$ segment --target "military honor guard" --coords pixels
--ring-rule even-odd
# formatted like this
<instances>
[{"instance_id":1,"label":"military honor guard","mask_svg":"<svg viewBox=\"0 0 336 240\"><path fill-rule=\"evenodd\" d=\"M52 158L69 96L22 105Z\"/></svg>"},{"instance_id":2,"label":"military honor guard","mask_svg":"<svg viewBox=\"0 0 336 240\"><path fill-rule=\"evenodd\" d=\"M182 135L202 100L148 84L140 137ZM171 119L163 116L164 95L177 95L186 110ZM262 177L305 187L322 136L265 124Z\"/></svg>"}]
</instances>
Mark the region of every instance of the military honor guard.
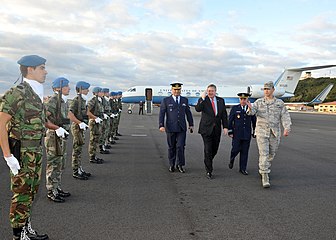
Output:
<instances>
[{"instance_id":1,"label":"military honor guard","mask_svg":"<svg viewBox=\"0 0 336 240\"><path fill-rule=\"evenodd\" d=\"M70 91L69 80L63 77L60 77L53 80L52 86L54 94L45 105L47 119L49 120L46 124L47 129L45 140L45 144L47 156L46 179L47 197L54 202L63 202L65 201L64 197L69 197L70 193L62 190L61 180L63 171L64 172L67 155L66 150L67 136L69 135L70 123L68 116L68 108L67 97Z\"/></svg>"},{"instance_id":2,"label":"military honor guard","mask_svg":"<svg viewBox=\"0 0 336 240\"><path fill-rule=\"evenodd\" d=\"M239 172L244 175L248 175L247 168L248 156L251 138L251 136L255 137L256 116L251 116L246 113L248 108L247 104L248 98L251 95L248 93L238 93L239 98L241 103L232 107L229 115L228 128L228 134L232 139L232 146L230 158L229 168L232 169L234 164L235 157L240 153Z\"/></svg>"},{"instance_id":3,"label":"military honor guard","mask_svg":"<svg viewBox=\"0 0 336 240\"><path fill-rule=\"evenodd\" d=\"M76 83L76 92L77 94L70 103L69 108L68 116L71 121L71 131L73 138L72 163L73 177L80 180L87 180L91 175L91 173L85 171L82 166L82 149L85 142L85 132L88 127L87 123L88 123L87 107L86 102L88 98L87 96L90 88L90 84L84 81L80 81Z\"/></svg>"},{"instance_id":4,"label":"military honor guard","mask_svg":"<svg viewBox=\"0 0 336 240\"><path fill-rule=\"evenodd\" d=\"M11 201L9 218L11 226L13 229L13 240L45 239L49 239L47 234L39 235L32 227L31 222L32 204L39 187L41 178L43 149L42 148L42 139L45 133L45 124L46 120L43 102L43 96L44 92L43 85L45 81L47 73L45 66L46 59L36 55L28 55L21 58L18 62L23 79L22 83L12 88L3 95L0 100L0 144L5 160L11 171L11 188L13 195Z\"/></svg>"},{"instance_id":5,"label":"military honor guard","mask_svg":"<svg viewBox=\"0 0 336 240\"><path fill-rule=\"evenodd\" d=\"M159 130L162 132L166 132L168 147L169 171L174 173L175 169L175 164L177 170L182 173L186 172L184 169L185 163L185 155L186 133L187 129L186 120L187 119L189 126L190 131L192 134L194 124L192 115L187 98L181 96L181 90L183 83L172 83L171 86L172 91L172 95L163 99L160 106L159 121Z\"/></svg>"},{"instance_id":6,"label":"military honor guard","mask_svg":"<svg viewBox=\"0 0 336 240\"><path fill-rule=\"evenodd\" d=\"M248 102L247 104L249 108L247 113L250 115L256 115L257 119L255 134L259 151L259 172L262 178L262 185L265 189L270 187L269 176L271 164L273 160L278 149L280 143L281 133L281 124L284 130L283 135L288 136L290 132L291 128L291 119L289 114L282 100L276 98L273 94L275 90L274 85L272 81L271 81L264 84L264 97L256 100L253 105Z\"/></svg>"},{"instance_id":7,"label":"military honor guard","mask_svg":"<svg viewBox=\"0 0 336 240\"><path fill-rule=\"evenodd\" d=\"M213 179L213 160L216 155L218 150L221 137L222 129L226 136L228 132L228 122L226 108L224 99L220 97L216 96L216 85L211 84L207 86L206 91L202 93L202 95L194 109L198 112L201 112L201 118L198 133L201 134L204 144L204 162L206 171L206 175L208 179Z\"/></svg>"},{"instance_id":8,"label":"military honor guard","mask_svg":"<svg viewBox=\"0 0 336 240\"><path fill-rule=\"evenodd\" d=\"M98 87L94 87L92 91L94 96L89 100L87 107L88 107L87 112L87 114L89 118L90 138L89 145L89 151L90 163L103 164L104 160L96 156L97 150L97 148L100 142L100 136L102 131L103 115L104 112L101 98L103 94L102 88Z\"/></svg>"},{"instance_id":9,"label":"military honor guard","mask_svg":"<svg viewBox=\"0 0 336 240\"><path fill-rule=\"evenodd\" d=\"M119 117L119 106L117 97L118 93L116 92L111 92L110 94L110 98L111 116L110 114L111 120L111 128L110 132L111 132L110 136L109 141L111 144L115 144L116 143L115 140L119 140L119 138L117 137L118 115Z\"/></svg>"},{"instance_id":10,"label":"military honor guard","mask_svg":"<svg viewBox=\"0 0 336 240\"><path fill-rule=\"evenodd\" d=\"M122 108L122 91L118 91L117 94L117 99L116 97L117 101L118 105L117 104L118 108L117 123L116 136L122 136L119 132L119 125L121 116Z\"/></svg>"}]
</instances>

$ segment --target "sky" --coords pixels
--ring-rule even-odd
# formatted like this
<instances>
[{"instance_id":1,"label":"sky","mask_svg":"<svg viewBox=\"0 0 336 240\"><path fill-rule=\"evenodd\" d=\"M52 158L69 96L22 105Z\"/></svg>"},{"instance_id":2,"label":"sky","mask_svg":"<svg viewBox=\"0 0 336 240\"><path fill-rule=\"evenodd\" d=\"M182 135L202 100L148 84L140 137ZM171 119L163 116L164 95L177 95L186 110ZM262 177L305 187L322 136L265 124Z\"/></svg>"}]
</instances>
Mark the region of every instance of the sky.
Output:
<instances>
[{"instance_id":1,"label":"sky","mask_svg":"<svg viewBox=\"0 0 336 240\"><path fill-rule=\"evenodd\" d=\"M66 76L70 81L70 86L74 86L77 81L87 81L93 86L108 87L110 91L125 90L136 85L168 85L177 81L189 86L205 86L211 82L219 86L260 84L271 80L275 81L284 68L331 64L336 64L336 2L329 0L255 0L251 1L207 0L94 0L40 1L2 0L0 7L0 94L13 86L20 73L17 61L24 55L37 54L47 59L46 66L48 73L45 85L45 94L51 93L51 81L59 76ZM336 67L327 70L313 72L313 76L336 76Z\"/></svg>"}]
</instances>

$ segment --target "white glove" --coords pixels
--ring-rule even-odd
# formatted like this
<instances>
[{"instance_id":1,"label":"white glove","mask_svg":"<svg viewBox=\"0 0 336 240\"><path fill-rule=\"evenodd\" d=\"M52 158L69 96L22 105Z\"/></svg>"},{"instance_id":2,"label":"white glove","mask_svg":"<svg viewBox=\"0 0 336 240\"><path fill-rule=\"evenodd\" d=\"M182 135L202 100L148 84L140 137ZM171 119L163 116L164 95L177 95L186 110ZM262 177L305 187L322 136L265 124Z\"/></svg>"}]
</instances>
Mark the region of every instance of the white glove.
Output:
<instances>
[{"instance_id":1,"label":"white glove","mask_svg":"<svg viewBox=\"0 0 336 240\"><path fill-rule=\"evenodd\" d=\"M59 128L55 130L58 137L65 138L67 133L68 136L69 135L69 131L68 133L64 128L60 127Z\"/></svg>"},{"instance_id":2,"label":"white glove","mask_svg":"<svg viewBox=\"0 0 336 240\"><path fill-rule=\"evenodd\" d=\"M120 114L118 113L116 113L115 116L116 117Z\"/></svg>"},{"instance_id":3,"label":"white glove","mask_svg":"<svg viewBox=\"0 0 336 240\"><path fill-rule=\"evenodd\" d=\"M20 170L20 166L18 161L11 153L11 156L9 157L4 157L7 163L7 164L14 175L17 175L18 174L18 170Z\"/></svg>"},{"instance_id":4,"label":"white glove","mask_svg":"<svg viewBox=\"0 0 336 240\"><path fill-rule=\"evenodd\" d=\"M78 124L80 129L85 130L87 129L85 128L89 128L89 126L83 122L82 122Z\"/></svg>"},{"instance_id":5,"label":"white glove","mask_svg":"<svg viewBox=\"0 0 336 240\"><path fill-rule=\"evenodd\" d=\"M122 112L122 109L119 109L119 113Z\"/></svg>"},{"instance_id":6,"label":"white glove","mask_svg":"<svg viewBox=\"0 0 336 240\"><path fill-rule=\"evenodd\" d=\"M96 123L100 124L103 120L101 118L97 117L95 120Z\"/></svg>"},{"instance_id":7,"label":"white glove","mask_svg":"<svg viewBox=\"0 0 336 240\"><path fill-rule=\"evenodd\" d=\"M114 116L116 115L112 113L110 116L112 118L116 117Z\"/></svg>"},{"instance_id":8,"label":"white glove","mask_svg":"<svg viewBox=\"0 0 336 240\"><path fill-rule=\"evenodd\" d=\"M104 114L104 118L105 120L108 119L108 115L104 113L103 116Z\"/></svg>"}]
</instances>

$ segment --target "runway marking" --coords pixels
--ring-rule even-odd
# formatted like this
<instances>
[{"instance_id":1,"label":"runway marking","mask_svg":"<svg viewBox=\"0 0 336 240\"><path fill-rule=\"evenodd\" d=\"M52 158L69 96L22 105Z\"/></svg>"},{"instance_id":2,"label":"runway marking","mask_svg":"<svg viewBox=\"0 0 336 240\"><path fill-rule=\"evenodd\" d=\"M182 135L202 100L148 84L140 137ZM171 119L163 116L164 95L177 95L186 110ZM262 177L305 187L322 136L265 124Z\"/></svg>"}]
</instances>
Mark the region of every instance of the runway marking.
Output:
<instances>
[{"instance_id":1,"label":"runway marking","mask_svg":"<svg viewBox=\"0 0 336 240\"><path fill-rule=\"evenodd\" d=\"M144 128L144 126L140 125L138 125L133 127L137 128Z\"/></svg>"},{"instance_id":2,"label":"runway marking","mask_svg":"<svg viewBox=\"0 0 336 240\"><path fill-rule=\"evenodd\" d=\"M318 131L320 129L309 129L312 131Z\"/></svg>"},{"instance_id":3,"label":"runway marking","mask_svg":"<svg viewBox=\"0 0 336 240\"><path fill-rule=\"evenodd\" d=\"M147 137L147 134L131 134L132 137Z\"/></svg>"}]
</instances>

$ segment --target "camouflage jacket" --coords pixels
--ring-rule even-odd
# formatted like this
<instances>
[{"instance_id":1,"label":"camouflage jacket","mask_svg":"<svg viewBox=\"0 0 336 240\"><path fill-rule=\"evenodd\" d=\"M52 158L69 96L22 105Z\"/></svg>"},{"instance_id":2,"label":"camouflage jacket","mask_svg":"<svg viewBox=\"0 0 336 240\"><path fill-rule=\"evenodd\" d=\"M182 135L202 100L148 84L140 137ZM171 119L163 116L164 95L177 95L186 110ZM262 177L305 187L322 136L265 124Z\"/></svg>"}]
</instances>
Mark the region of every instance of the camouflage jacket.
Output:
<instances>
[{"instance_id":1,"label":"camouflage jacket","mask_svg":"<svg viewBox=\"0 0 336 240\"><path fill-rule=\"evenodd\" d=\"M112 113L115 114L119 112L118 103L117 99L110 99L110 104Z\"/></svg>"},{"instance_id":2,"label":"camouflage jacket","mask_svg":"<svg viewBox=\"0 0 336 240\"><path fill-rule=\"evenodd\" d=\"M87 114L87 110L86 101L82 98L81 94L78 94L77 96L73 98L69 105L69 111L71 111L79 121L83 121L82 122L88 119Z\"/></svg>"},{"instance_id":3,"label":"camouflage jacket","mask_svg":"<svg viewBox=\"0 0 336 240\"><path fill-rule=\"evenodd\" d=\"M102 97L102 102L104 110L104 113L108 115L112 114L111 113L111 107L109 103L109 100L105 100L107 99L104 97Z\"/></svg>"},{"instance_id":4,"label":"camouflage jacket","mask_svg":"<svg viewBox=\"0 0 336 240\"><path fill-rule=\"evenodd\" d=\"M274 97L272 100L268 100L265 98L261 98L256 100L253 105L251 111L248 110L247 113L249 115L256 115L257 119L256 128L256 135L262 136L269 137L270 133L273 133L277 137L281 135L281 131L280 127L282 123L284 129L290 130L291 124L291 119L289 114L285 106L283 101Z\"/></svg>"},{"instance_id":5,"label":"camouflage jacket","mask_svg":"<svg viewBox=\"0 0 336 240\"><path fill-rule=\"evenodd\" d=\"M47 113L47 119L51 121L52 123L56 125L64 128L68 131L70 127L70 121L68 118L68 105L63 99L59 99L59 95L55 93L49 100L45 105ZM59 100L61 101L60 106L61 106L60 113L61 114L57 113L58 109L57 105Z\"/></svg>"},{"instance_id":6,"label":"camouflage jacket","mask_svg":"<svg viewBox=\"0 0 336 240\"><path fill-rule=\"evenodd\" d=\"M102 103L98 100L98 96L93 96L88 102L88 110L94 115L98 117L103 118L104 109Z\"/></svg>"},{"instance_id":7,"label":"camouflage jacket","mask_svg":"<svg viewBox=\"0 0 336 240\"><path fill-rule=\"evenodd\" d=\"M27 82L23 82L18 85L12 88L4 94L0 100L0 112L4 112L12 116L10 121L7 126L7 130L9 131L9 136L16 139L21 140L23 147L27 146L34 147L39 147L41 143L40 143L45 134L45 124L46 120L45 116L45 109L43 104L40 98L33 90Z\"/></svg>"},{"instance_id":8,"label":"camouflage jacket","mask_svg":"<svg viewBox=\"0 0 336 240\"><path fill-rule=\"evenodd\" d=\"M118 107L121 111L122 107L122 101L120 97L117 101L118 101Z\"/></svg>"}]
</instances>

